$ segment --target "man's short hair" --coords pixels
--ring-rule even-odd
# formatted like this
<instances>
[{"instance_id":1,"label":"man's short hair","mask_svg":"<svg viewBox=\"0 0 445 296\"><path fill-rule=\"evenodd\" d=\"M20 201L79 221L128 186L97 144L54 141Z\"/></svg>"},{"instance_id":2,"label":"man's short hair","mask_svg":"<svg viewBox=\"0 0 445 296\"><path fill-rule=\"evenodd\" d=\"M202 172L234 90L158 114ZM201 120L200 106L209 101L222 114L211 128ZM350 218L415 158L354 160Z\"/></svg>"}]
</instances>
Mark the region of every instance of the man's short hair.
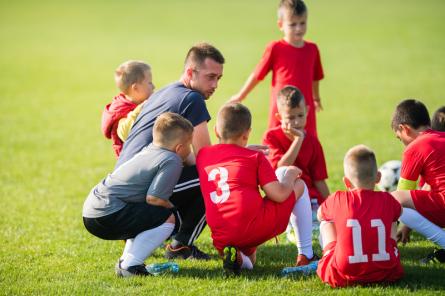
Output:
<instances>
[{"instance_id":1,"label":"man's short hair","mask_svg":"<svg viewBox=\"0 0 445 296\"><path fill-rule=\"evenodd\" d=\"M307 13L307 8L305 4L302 0L281 0L279 4L278 11L278 19L282 19L285 13L288 12L292 13L292 15L299 16L301 16Z\"/></svg>"},{"instance_id":2,"label":"man's short hair","mask_svg":"<svg viewBox=\"0 0 445 296\"><path fill-rule=\"evenodd\" d=\"M134 60L130 60L125 62L118 66L118 67L115 71L115 81L117 86L123 93L127 94L128 91L132 84L142 82L145 78L146 72L150 71L151 67L147 64L141 61Z\"/></svg>"},{"instance_id":3,"label":"man's short hair","mask_svg":"<svg viewBox=\"0 0 445 296\"><path fill-rule=\"evenodd\" d=\"M222 139L235 139L240 137L244 132L248 131L251 127L251 113L247 107L239 103L227 103L219 110L217 120L217 129Z\"/></svg>"},{"instance_id":4,"label":"man's short hair","mask_svg":"<svg viewBox=\"0 0 445 296\"><path fill-rule=\"evenodd\" d=\"M445 106L442 106L435 112L432 119L431 124L432 129L437 131L441 131L445 132Z\"/></svg>"},{"instance_id":5,"label":"man's short hair","mask_svg":"<svg viewBox=\"0 0 445 296\"><path fill-rule=\"evenodd\" d=\"M158 143L165 147L170 146L174 144L185 140L192 136L193 130L193 126L190 121L186 119L179 114L170 112L167 112L160 115L156 120L153 129L153 140Z\"/></svg>"},{"instance_id":6,"label":"man's short hair","mask_svg":"<svg viewBox=\"0 0 445 296\"><path fill-rule=\"evenodd\" d=\"M297 88L293 86L288 85L283 88L278 92L277 99L277 106L278 108L283 107L291 108L291 109L295 108L300 105L301 101L305 101L304 97L301 91Z\"/></svg>"},{"instance_id":7,"label":"man's short hair","mask_svg":"<svg viewBox=\"0 0 445 296\"><path fill-rule=\"evenodd\" d=\"M192 64L196 66L200 66L204 62L206 58L209 58L220 64L224 64L225 60L223 56L219 50L210 44L206 43L198 43L191 48L188 52L185 61L185 66Z\"/></svg>"},{"instance_id":8,"label":"man's short hair","mask_svg":"<svg viewBox=\"0 0 445 296\"><path fill-rule=\"evenodd\" d=\"M344 161L344 172L346 177L348 178L357 186L365 184L372 184L375 182L377 174L377 166L375 154L370 148L364 145L356 145L348 150L345 156Z\"/></svg>"},{"instance_id":9,"label":"man's short hair","mask_svg":"<svg viewBox=\"0 0 445 296\"><path fill-rule=\"evenodd\" d=\"M405 124L415 129L424 126L430 127L431 123L428 111L425 105L421 101L414 99L406 99L397 105L396 109L393 115L391 126L394 131L396 131L399 129L399 125Z\"/></svg>"}]
</instances>

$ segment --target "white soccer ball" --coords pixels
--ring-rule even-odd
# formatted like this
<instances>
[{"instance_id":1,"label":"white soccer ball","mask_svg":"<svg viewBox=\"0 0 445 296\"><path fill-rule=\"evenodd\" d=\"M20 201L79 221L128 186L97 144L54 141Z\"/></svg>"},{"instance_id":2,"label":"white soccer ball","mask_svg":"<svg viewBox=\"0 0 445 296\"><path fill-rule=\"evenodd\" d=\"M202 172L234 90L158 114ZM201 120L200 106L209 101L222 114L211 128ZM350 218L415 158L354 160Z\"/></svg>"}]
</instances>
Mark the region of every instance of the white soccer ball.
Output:
<instances>
[{"instance_id":1,"label":"white soccer ball","mask_svg":"<svg viewBox=\"0 0 445 296\"><path fill-rule=\"evenodd\" d=\"M397 160L390 160L392 161L385 162L379 169L381 176L380 182L376 186L382 191L391 192L396 190L400 177L401 161Z\"/></svg>"}]
</instances>

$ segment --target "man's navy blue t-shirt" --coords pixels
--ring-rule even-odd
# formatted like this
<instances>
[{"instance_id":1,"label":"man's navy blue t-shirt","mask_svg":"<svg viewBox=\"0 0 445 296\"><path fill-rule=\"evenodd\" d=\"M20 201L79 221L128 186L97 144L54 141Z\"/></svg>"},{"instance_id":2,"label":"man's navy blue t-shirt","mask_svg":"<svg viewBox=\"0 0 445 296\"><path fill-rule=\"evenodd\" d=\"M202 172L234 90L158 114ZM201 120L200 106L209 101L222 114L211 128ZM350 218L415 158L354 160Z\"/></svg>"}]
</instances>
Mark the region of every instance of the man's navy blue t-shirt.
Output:
<instances>
[{"instance_id":1,"label":"man's navy blue t-shirt","mask_svg":"<svg viewBox=\"0 0 445 296\"><path fill-rule=\"evenodd\" d=\"M198 92L185 87L181 82L175 82L154 93L144 104L140 113L133 125L121 152L115 168L120 166L153 141L152 129L155 121L158 116L166 112L171 112L179 114L190 121L194 127L205 121L209 121L211 117L207 109L204 96Z\"/></svg>"}]
</instances>

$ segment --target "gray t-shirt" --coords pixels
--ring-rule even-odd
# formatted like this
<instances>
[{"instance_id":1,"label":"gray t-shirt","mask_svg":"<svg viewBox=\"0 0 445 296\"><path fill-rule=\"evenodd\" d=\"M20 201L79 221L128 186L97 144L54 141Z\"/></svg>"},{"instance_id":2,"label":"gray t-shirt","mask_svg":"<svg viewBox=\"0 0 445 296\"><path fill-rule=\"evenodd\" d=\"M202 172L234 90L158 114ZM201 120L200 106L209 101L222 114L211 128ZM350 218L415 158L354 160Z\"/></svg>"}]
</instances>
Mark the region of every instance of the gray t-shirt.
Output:
<instances>
[{"instance_id":1,"label":"gray t-shirt","mask_svg":"<svg viewBox=\"0 0 445 296\"><path fill-rule=\"evenodd\" d=\"M109 215L125 207L126 203L130 203L145 202L147 195L151 195L165 200L169 199L180 176L183 164L181 158L175 153L163 148L151 144L140 152L116 169L92 189L84 203L83 210L83 217L90 218L97 218Z\"/></svg>"}]
</instances>

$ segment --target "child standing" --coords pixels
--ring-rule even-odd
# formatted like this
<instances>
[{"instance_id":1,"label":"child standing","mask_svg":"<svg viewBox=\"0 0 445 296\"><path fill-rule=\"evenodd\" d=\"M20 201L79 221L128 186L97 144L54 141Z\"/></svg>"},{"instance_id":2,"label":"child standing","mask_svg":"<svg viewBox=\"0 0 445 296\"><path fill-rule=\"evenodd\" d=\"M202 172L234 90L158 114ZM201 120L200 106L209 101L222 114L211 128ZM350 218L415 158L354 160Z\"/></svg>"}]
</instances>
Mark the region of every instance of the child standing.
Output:
<instances>
[{"instance_id":1,"label":"child standing","mask_svg":"<svg viewBox=\"0 0 445 296\"><path fill-rule=\"evenodd\" d=\"M193 127L191 123L176 113L163 113L155 122L153 134L153 142L132 158L116 169L92 189L83 205L83 221L87 230L97 237L108 240L127 240L123 253L116 266L116 275L124 277L139 275L149 275L144 264L145 259L171 235L174 230L179 228L179 221L177 213L169 199L180 176L184 159L191 153L191 144L193 132Z\"/></svg>"},{"instance_id":2,"label":"child standing","mask_svg":"<svg viewBox=\"0 0 445 296\"><path fill-rule=\"evenodd\" d=\"M307 19L308 15L306 6L304 2L300 0L281 0L278 9L278 25L285 37L281 40L272 42L268 44L262 58L239 92L231 98L231 102L241 102L259 82L265 78L269 71L272 71L272 79L269 114L269 123L268 128L272 128L281 124L275 116L277 112L276 98L279 91L286 85L292 85L300 89L306 100L308 115L306 129L312 135L317 136L315 111L321 111L322 107L319 89L319 82L324 76L319 51L316 44L303 39L307 29Z\"/></svg>"},{"instance_id":3,"label":"child standing","mask_svg":"<svg viewBox=\"0 0 445 296\"><path fill-rule=\"evenodd\" d=\"M268 156L271 163L274 168L285 166L293 165L302 170L301 178L305 183L309 190L309 194L312 199L316 198L320 205L329 194L329 190L325 180L327 179L327 172L323 149L318 139L311 134L304 131L307 120L307 109L303 95L298 89L292 86L287 86L280 90L277 96L277 105L278 113L274 114L281 123L281 125L268 130L263 137L263 144L268 146L270 151Z\"/></svg>"},{"instance_id":4,"label":"child standing","mask_svg":"<svg viewBox=\"0 0 445 296\"><path fill-rule=\"evenodd\" d=\"M282 233L285 229L290 218L297 234L297 245L299 254L296 261L296 265L307 265L314 257L312 248L311 231L311 217L310 202L306 187L298 177L301 172L298 168L291 166L281 170L279 182L274 171L262 152L255 151L245 148L251 129L251 115L248 109L240 104L227 104L219 111L215 130L220 144L202 148L197 157L197 166L206 209L206 218L212 234L213 243L220 254L224 256L223 266L228 274L239 274L241 268L252 269L256 259L256 250L257 246ZM267 195L262 197L259 191L259 185Z\"/></svg>"},{"instance_id":5,"label":"child standing","mask_svg":"<svg viewBox=\"0 0 445 296\"><path fill-rule=\"evenodd\" d=\"M121 139L118 134L118 129L123 127L120 126L125 124L125 120L129 112L133 111L134 109L148 98L152 94L155 87L152 82L152 75L150 66L144 62L138 61L127 61L120 65L115 72L115 79L117 87L121 90L120 94L113 98L112 102L105 107L102 116L102 131L105 136L113 141L113 148L117 158L118 157L122 149L124 139Z\"/></svg>"},{"instance_id":6,"label":"child standing","mask_svg":"<svg viewBox=\"0 0 445 296\"><path fill-rule=\"evenodd\" d=\"M398 233L403 243L409 241L409 231L408 227L415 230L442 248L442 250L434 251L425 258L422 262L438 261L445 262L445 231L441 228L445 227L445 132L435 131L430 128L431 124L428 110L422 102L412 99L408 99L401 102L396 108L392 121L392 129L405 146L403 154L400 177L397 190L391 194L404 206L404 212L400 218L404 225ZM430 186L431 190L416 190L419 176Z\"/></svg>"},{"instance_id":7,"label":"child standing","mask_svg":"<svg viewBox=\"0 0 445 296\"><path fill-rule=\"evenodd\" d=\"M380 178L380 174L377 170L376 158L374 152L362 144L349 149L344 159L344 171L345 175L343 179L348 191L338 191L328 197L318 210L318 218L321 222L320 227L323 255L319 262L317 272L322 281L334 287L338 287L379 282L393 282L404 276L395 239L397 222L402 210L400 204L387 192L374 192L374 187Z\"/></svg>"}]
</instances>

